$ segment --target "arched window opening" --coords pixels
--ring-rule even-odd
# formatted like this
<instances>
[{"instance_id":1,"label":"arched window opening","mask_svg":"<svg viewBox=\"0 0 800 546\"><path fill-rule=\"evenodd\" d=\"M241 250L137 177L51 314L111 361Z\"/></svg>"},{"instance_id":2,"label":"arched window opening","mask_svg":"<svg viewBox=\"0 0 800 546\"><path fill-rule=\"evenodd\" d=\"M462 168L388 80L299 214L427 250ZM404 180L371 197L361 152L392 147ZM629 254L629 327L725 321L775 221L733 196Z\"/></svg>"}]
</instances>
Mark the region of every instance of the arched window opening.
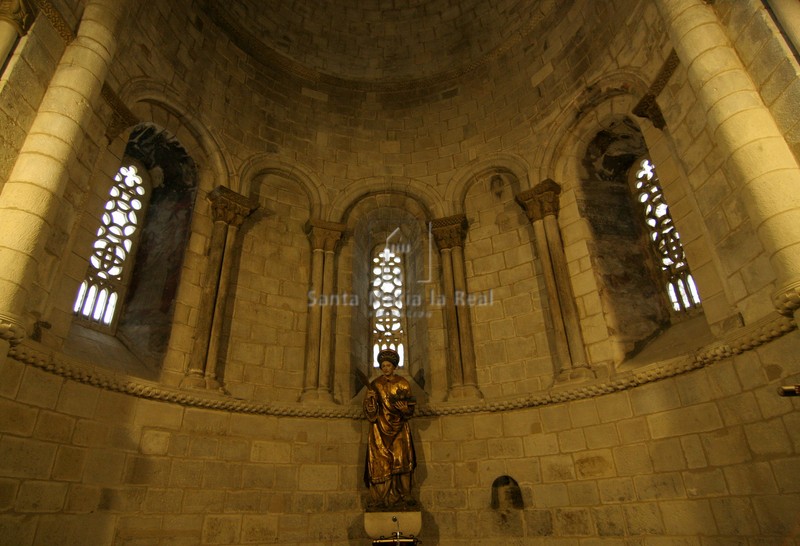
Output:
<instances>
[{"instance_id":1,"label":"arched window opening","mask_svg":"<svg viewBox=\"0 0 800 546\"><path fill-rule=\"evenodd\" d=\"M386 349L393 349L398 352L400 359L398 367L403 367L405 363L404 290L404 269L402 257L388 245L383 248L377 248L373 258L373 264L370 297L370 307L372 312L373 366L378 368L377 356L380 351Z\"/></svg>"},{"instance_id":2,"label":"arched window opening","mask_svg":"<svg viewBox=\"0 0 800 546\"><path fill-rule=\"evenodd\" d=\"M675 312L685 312L699 307L701 302L696 286L688 266L679 234L675 227L667 205L664 199L655 167L649 159L642 159L636 174L635 186L637 193L637 201L641 204L649 240L660 261L660 268L665 281L667 294Z\"/></svg>"},{"instance_id":3,"label":"arched window opening","mask_svg":"<svg viewBox=\"0 0 800 546\"><path fill-rule=\"evenodd\" d=\"M106 329L111 329L118 315L118 303L123 299L126 282L130 275L132 260L141 231L141 224L149 195L149 188L136 165L130 163L121 167L114 179L116 183L111 187L89 260L90 264L85 280L81 283L74 305L73 311L82 321Z\"/></svg>"}]
</instances>

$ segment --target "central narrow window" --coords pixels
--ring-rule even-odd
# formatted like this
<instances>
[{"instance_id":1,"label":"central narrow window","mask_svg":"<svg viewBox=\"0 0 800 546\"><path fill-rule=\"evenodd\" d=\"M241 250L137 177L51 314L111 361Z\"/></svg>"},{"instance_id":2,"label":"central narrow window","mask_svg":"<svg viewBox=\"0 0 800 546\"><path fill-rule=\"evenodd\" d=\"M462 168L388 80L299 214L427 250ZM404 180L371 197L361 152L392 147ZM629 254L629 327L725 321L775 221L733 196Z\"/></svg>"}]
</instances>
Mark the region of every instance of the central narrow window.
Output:
<instances>
[{"instance_id":1,"label":"central narrow window","mask_svg":"<svg viewBox=\"0 0 800 546\"><path fill-rule=\"evenodd\" d=\"M405 363L405 355L404 342L405 335L404 320L404 308L403 259L388 246L378 249L374 252L370 298L370 305L372 316L373 367L378 367L377 356L381 350L390 349L397 351L400 357L399 367L403 367Z\"/></svg>"},{"instance_id":2,"label":"central narrow window","mask_svg":"<svg viewBox=\"0 0 800 546\"><path fill-rule=\"evenodd\" d=\"M640 162L635 184L637 199L643 208L649 239L658 257L660 268L666 284L666 289L674 311L683 312L700 307L701 302L695 283L688 266L679 234L675 227L664 198L654 166L647 158Z\"/></svg>"}]
</instances>

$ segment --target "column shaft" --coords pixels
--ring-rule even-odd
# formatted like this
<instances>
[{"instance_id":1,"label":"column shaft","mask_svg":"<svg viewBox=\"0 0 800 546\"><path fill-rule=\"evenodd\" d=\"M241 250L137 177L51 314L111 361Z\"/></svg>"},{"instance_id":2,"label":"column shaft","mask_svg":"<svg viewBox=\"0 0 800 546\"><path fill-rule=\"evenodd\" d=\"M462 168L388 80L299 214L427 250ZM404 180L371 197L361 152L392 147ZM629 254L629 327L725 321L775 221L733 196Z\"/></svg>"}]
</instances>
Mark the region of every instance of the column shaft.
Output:
<instances>
[{"instance_id":1,"label":"column shaft","mask_svg":"<svg viewBox=\"0 0 800 546\"><path fill-rule=\"evenodd\" d=\"M566 337L569 347L572 367L586 365L586 354L577 311L571 286L571 282L558 223L555 214L546 214L542 220L552 265L565 328Z\"/></svg>"},{"instance_id":2,"label":"column shaft","mask_svg":"<svg viewBox=\"0 0 800 546\"><path fill-rule=\"evenodd\" d=\"M460 342L457 313L455 306L454 292L455 292L451 249L447 248L441 250L442 273L445 296L445 321L449 346L447 362L448 370L449 388L460 387L463 383Z\"/></svg>"},{"instance_id":3,"label":"column shaft","mask_svg":"<svg viewBox=\"0 0 800 546\"><path fill-rule=\"evenodd\" d=\"M656 0L655 4L666 23L670 37L680 61L687 69L689 81L705 111L706 121L714 140L722 151L728 167L742 187L741 198L759 238L768 254L777 279L777 289L773 295L773 303L781 313L792 314L800 308L800 170L788 145L736 51L731 44L712 7L700 0Z\"/></svg>"},{"instance_id":4,"label":"column shaft","mask_svg":"<svg viewBox=\"0 0 800 546\"><path fill-rule=\"evenodd\" d=\"M470 307L465 303L467 294L463 249L459 245L452 248L452 259L455 296L460 298L455 306L458 320L458 331L461 351L461 375L464 386L477 387L477 374L471 325Z\"/></svg>"},{"instance_id":5,"label":"column shaft","mask_svg":"<svg viewBox=\"0 0 800 546\"><path fill-rule=\"evenodd\" d=\"M314 304L309 306L308 312L306 346L306 363L304 383L304 392L314 391L318 388L321 326L321 305ZM311 290L317 297L324 295L323 288L323 272L324 250L316 247L312 250L311 277Z\"/></svg>"},{"instance_id":6,"label":"column shaft","mask_svg":"<svg viewBox=\"0 0 800 546\"><path fill-rule=\"evenodd\" d=\"M0 230L4 235L0 248L0 262L3 266L0 276L0 336L15 343L23 337L32 285L45 252L44 248L68 181L67 169L75 159L90 121L111 61L117 48L116 37L128 0L90 0L85 8L77 36L67 47L46 91L38 111L0 197Z\"/></svg>"},{"instance_id":7,"label":"column shaft","mask_svg":"<svg viewBox=\"0 0 800 546\"><path fill-rule=\"evenodd\" d=\"M320 330L319 357L319 384L320 390L330 392L331 382L331 358L333 318L334 307L331 305L326 305L322 310ZM324 251L323 266L323 293L333 293L334 289L334 254L333 249Z\"/></svg>"},{"instance_id":8,"label":"column shaft","mask_svg":"<svg viewBox=\"0 0 800 546\"><path fill-rule=\"evenodd\" d=\"M549 311L554 333L554 345L557 361L557 375L571 369L572 365L558 290L558 286L556 282L545 230L542 219L532 221L536 247L542 266Z\"/></svg>"},{"instance_id":9,"label":"column shaft","mask_svg":"<svg viewBox=\"0 0 800 546\"><path fill-rule=\"evenodd\" d=\"M214 307L213 317L211 325L209 342L205 365L205 374L207 387L217 388L221 386L217 378L216 368L219 352L219 348L223 325L225 320L225 310L227 302L227 297L233 263L232 252L235 246L238 229L237 224L233 224L228 227L227 231L221 265L219 273L219 280Z\"/></svg>"},{"instance_id":10,"label":"column shaft","mask_svg":"<svg viewBox=\"0 0 800 546\"><path fill-rule=\"evenodd\" d=\"M189 376L184 382L184 384L192 383L191 386L200 386L204 384L202 379L206 371L206 363L214 313L214 304L217 296L218 284L222 263L228 226L224 221L220 220L214 222L209 248L208 260L204 277L197 323L195 327L195 334L192 352L187 372Z\"/></svg>"}]
</instances>

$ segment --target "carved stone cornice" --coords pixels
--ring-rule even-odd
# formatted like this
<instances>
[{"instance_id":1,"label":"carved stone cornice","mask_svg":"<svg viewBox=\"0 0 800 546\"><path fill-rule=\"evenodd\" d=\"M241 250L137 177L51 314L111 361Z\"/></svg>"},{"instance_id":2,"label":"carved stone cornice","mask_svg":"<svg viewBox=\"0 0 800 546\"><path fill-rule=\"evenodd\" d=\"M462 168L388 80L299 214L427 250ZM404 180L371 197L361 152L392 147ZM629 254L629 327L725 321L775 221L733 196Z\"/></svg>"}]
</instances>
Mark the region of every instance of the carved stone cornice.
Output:
<instances>
[{"instance_id":1,"label":"carved stone cornice","mask_svg":"<svg viewBox=\"0 0 800 546\"><path fill-rule=\"evenodd\" d=\"M123 102L107 83L102 85L101 95L112 110L112 117L106 129L106 137L109 143L122 133L126 129L138 124L139 120Z\"/></svg>"},{"instance_id":2,"label":"carved stone cornice","mask_svg":"<svg viewBox=\"0 0 800 546\"><path fill-rule=\"evenodd\" d=\"M431 231L440 250L450 249L454 247L462 247L465 239L468 227L467 217L463 214L436 219L431 222Z\"/></svg>"},{"instance_id":3,"label":"carved stone cornice","mask_svg":"<svg viewBox=\"0 0 800 546\"><path fill-rule=\"evenodd\" d=\"M331 252L335 250L336 246L341 239L346 228L345 224L320 220L314 219L308 222L306 228L313 250L323 250L327 252Z\"/></svg>"},{"instance_id":4,"label":"carved stone cornice","mask_svg":"<svg viewBox=\"0 0 800 546\"><path fill-rule=\"evenodd\" d=\"M229 225L239 226L258 206L253 200L222 186L218 186L208 194L207 198L211 204L211 214L214 222L223 222Z\"/></svg>"},{"instance_id":5,"label":"carved stone cornice","mask_svg":"<svg viewBox=\"0 0 800 546\"><path fill-rule=\"evenodd\" d=\"M546 179L533 188L519 193L516 197L517 202L521 205L529 220L532 222L543 219L545 216L552 215L557 216L559 211L559 198L561 191L561 186L551 179Z\"/></svg>"},{"instance_id":6,"label":"carved stone cornice","mask_svg":"<svg viewBox=\"0 0 800 546\"><path fill-rule=\"evenodd\" d=\"M29 0L0 0L0 20L6 21L13 26L19 36L23 36L27 33L35 18L36 14L34 4Z\"/></svg>"}]
</instances>

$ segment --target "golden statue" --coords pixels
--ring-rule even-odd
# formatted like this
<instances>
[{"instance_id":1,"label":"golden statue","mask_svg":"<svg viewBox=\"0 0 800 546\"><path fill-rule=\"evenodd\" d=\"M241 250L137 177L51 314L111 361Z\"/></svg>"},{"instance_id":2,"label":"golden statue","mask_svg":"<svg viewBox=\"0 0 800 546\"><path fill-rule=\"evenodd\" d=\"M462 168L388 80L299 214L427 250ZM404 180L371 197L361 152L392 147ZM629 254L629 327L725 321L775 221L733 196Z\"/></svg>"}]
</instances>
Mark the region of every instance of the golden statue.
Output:
<instances>
[{"instance_id":1,"label":"golden statue","mask_svg":"<svg viewBox=\"0 0 800 546\"><path fill-rule=\"evenodd\" d=\"M413 415L416 403L407 380L395 374L395 370L399 363L399 354L393 350L384 350L379 353L378 358L382 375L369 384L363 403L364 411L370 423L369 430L364 480L370 491L369 510L384 509L406 509L416 507L416 503L411 496L412 475L416 465L416 459L408 419Z\"/></svg>"}]
</instances>

